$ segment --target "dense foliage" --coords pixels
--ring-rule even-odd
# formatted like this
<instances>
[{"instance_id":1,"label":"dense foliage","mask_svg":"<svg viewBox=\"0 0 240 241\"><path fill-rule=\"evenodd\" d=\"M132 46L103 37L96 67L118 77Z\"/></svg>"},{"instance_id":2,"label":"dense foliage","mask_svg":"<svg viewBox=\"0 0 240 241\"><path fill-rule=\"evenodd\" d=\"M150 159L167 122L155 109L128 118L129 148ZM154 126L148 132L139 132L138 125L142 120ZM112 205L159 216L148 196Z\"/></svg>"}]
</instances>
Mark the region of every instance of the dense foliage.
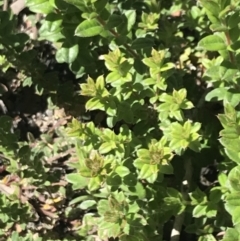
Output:
<instances>
[{"instance_id":1,"label":"dense foliage","mask_svg":"<svg viewBox=\"0 0 240 241\"><path fill-rule=\"evenodd\" d=\"M0 10L0 59L1 69L0 92L2 113L0 117L0 156L1 160L0 205L0 240L87 240L118 240L125 241L172 240L227 241L240 240L240 182L239 178L240 168L240 50L240 2L236 0L163 1L153 0L26 0L27 13L37 31L37 36L33 37L19 28L22 18L21 14L15 15L8 9ZM57 111L59 121L38 134L28 130L23 134L20 126L14 126L16 115L22 115L21 99L11 106L6 101L26 89L38 96L43 106L39 108ZM21 83L15 92L6 87L16 77ZM29 96L24 106L35 101Z\"/></svg>"}]
</instances>

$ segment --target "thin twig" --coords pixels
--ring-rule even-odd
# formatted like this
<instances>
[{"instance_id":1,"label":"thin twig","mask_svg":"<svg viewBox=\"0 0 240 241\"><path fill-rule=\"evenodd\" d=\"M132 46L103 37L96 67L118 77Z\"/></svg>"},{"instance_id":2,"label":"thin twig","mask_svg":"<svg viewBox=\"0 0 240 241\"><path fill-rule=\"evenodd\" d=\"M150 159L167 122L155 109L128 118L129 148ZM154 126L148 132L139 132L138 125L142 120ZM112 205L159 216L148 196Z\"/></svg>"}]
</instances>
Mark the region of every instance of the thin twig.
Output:
<instances>
[{"instance_id":1,"label":"thin twig","mask_svg":"<svg viewBox=\"0 0 240 241\"><path fill-rule=\"evenodd\" d=\"M7 11L8 9L8 0L4 0L3 9L3 11Z\"/></svg>"},{"instance_id":2,"label":"thin twig","mask_svg":"<svg viewBox=\"0 0 240 241\"><path fill-rule=\"evenodd\" d=\"M227 44L230 46L231 45L231 41L229 32L227 32L229 31L225 32L225 35L227 40ZM235 62L233 52L229 51L227 52L229 52L229 56L231 63L235 64L233 63Z\"/></svg>"},{"instance_id":3,"label":"thin twig","mask_svg":"<svg viewBox=\"0 0 240 241\"><path fill-rule=\"evenodd\" d=\"M185 174L184 179L182 183L181 192L184 200L188 201L188 194L192 176L192 168L191 161L192 160L188 159L186 160L185 161ZM171 241L179 241L180 236L185 216L185 211L183 211L180 215L176 216L171 234Z\"/></svg>"}]
</instances>

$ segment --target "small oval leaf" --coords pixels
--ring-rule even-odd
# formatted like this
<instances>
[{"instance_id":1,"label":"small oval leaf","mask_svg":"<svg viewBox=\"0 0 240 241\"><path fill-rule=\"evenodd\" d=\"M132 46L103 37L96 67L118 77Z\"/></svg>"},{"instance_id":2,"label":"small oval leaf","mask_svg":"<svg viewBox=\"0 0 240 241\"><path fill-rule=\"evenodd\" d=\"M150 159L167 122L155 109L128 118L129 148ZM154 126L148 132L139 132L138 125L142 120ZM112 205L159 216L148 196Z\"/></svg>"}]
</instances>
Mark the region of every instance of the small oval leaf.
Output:
<instances>
[{"instance_id":1,"label":"small oval leaf","mask_svg":"<svg viewBox=\"0 0 240 241\"><path fill-rule=\"evenodd\" d=\"M75 31L75 35L81 37L90 37L95 36L99 34L104 30L102 26L100 25L96 19L87 19L89 20L84 20L83 22L79 24Z\"/></svg>"},{"instance_id":2,"label":"small oval leaf","mask_svg":"<svg viewBox=\"0 0 240 241\"><path fill-rule=\"evenodd\" d=\"M216 51L225 50L227 47L225 41L220 37L216 35L210 35L206 37L202 39L201 39L198 45L199 47L209 51Z\"/></svg>"}]
</instances>

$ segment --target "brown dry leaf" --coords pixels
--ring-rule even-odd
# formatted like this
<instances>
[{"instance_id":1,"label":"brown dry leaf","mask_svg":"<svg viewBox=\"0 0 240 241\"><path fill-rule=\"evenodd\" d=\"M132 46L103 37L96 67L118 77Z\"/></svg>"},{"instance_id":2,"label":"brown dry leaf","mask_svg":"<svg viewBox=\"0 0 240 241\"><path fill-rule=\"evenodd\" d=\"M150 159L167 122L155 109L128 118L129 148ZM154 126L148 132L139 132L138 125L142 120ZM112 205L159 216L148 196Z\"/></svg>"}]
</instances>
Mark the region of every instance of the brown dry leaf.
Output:
<instances>
[{"instance_id":1,"label":"brown dry leaf","mask_svg":"<svg viewBox=\"0 0 240 241\"><path fill-rule=\"evenodd\" d=\"M8 196L10 196L14 194L18 196L19 200L23 203L24 203L29 199L23 195L22 196L21 190L18 186L14 185L6 185L2 183L0 183L0 192Z\"/></svg>"},{"instance_id":2,"label":"brown dry leaf","mask_svg":"<svg viewBox=\"0 0 240 241\"><path fill-rule=\"evenodd\" d=\"M56 219L60 217L58 215L47 210L45 210L42 208L41 207L41 212L47 216L51 218Z\"/></svg>"},{"instance_id":3,"label":"brown dry leaf","mask_svg":"<svg viewBox=\"0 0 240 241\"><path fill-rule=\"evenodd\" d=\"M17 15L25 8L25 0L19 0L15 1L15 2L11 4L10 8L11 8L13 13Z\"/></svg>"},{"instance_id":4,"label":"brown dry leaf","mask_svg":"<svg viewBox=\"0 0 240 241\"><path fill-rule=\"evenodd\" d=\"M69 183L66 181L62 180L60 181L55 183L51 183L51 186L65 186Z\"/></svg>"},{"instance_id":5,"label":"brown dry leaf","mask_svg":"<svg viewBox=\"0 0 240 241\"><path fill-rule=\"evenodd\" d=\"M17 223L16 222L15 227L17 232L20 233L22 232L22 230L21 226Z\"/></svg>"},{"instance_id":6,"label":"brown dry leaf","mask_svg":"<svg viewBox=\"0 0 240 241\"><path fill-rule=\"evenodd\" d=\"M36 241L39 237L39 235L40 234L36 233L34 234L33 235L33 239L35 240L36 238Z\"/></svg>"},{"instance_id":7,"label":"brown dry leaf","mask_svg":"<svg viewBox=\"0 0 240 241\"><path fill-rule=\"evenodd\" d=\"M8 186L3 183L0 183L0 192L5 194L8 195L13 195L15 191L15 187L13 186Z\"/></svg>"},{"instance_id":8,"label":"brown dry leaf","mask_svg":"<svg viewBox=\"0 0 240 241\"><path fill-rule=\"evenodd\" d=\"M63 199L63 197L59 197L61 196L51 199L47 199L45 203L51 205L51 204L55 204L62 201Z\"/></svg>"},{"instance_id":9,"label":"brown dry leaf","mask_svg":"<svg viewBox=\"0 0 240 241\"><path fill-rule=\"evenodd\" d=\"M20 179L17 175L9 174L10 175L6 175L1 181L1 183L8 185L13 182L15 182L19 183L20 181Z\"/></svg>"},{"instance_id":10,"label":"brown dry leaf","mask_svg":"<svg viewBox=\"0 0 240 241\"><path fill-rule=\"evenodd\" d=\"M70 221L70 223L72 226L72 230L76 230L82 225L81 221L77 219L78 220L74 220Z\"/></svg>"},{"instance_id":11,"label":"brown dry leaf","mask_svg":"<svg viewBox=\"0 0 240 241\"><path fill-rule=\"evenodd\" d=\"M58 109L54 110L54 116L56 119L60 119L66 117L65 111L64 108L60 108L62 109Z\"/></svg>"},{"instance_id":12,"label":"brown dry leaf","mask_svg":"<svg viewBox=\"0 0 240 241\"><path fill-rule=\"evenodd\" d=\"M174 12L170 15L173 17L180 17L182 14L182 10L178 10Z\"/></svg>"},{"instance_id":13,"label":"brown dry leaf","mask_svg":"<svg viewBox=\"0 0 240 241\"><path fill-rule=\"evenodd\" d=\"M52 208L52 206L48 204L45 204L41 207L45 210L51 210Z\"/></svg>"},{"instance_id":14,"label":"brown dry leaf","mask_svg":"<svg viewBox=\"0 0 240 241\"><path fill-rule=\"evenodd\" d=\"M43 210L54 212L56 211L56 208L53 206L49 204L44 204L42 207Z\"/></svg>"},{"instance_id":15,"label":"brown dry leaf","mask_svg":"<svg viewBox=\"0 0 240 241\"><path fill-rule=\"evenodd\" d=\"M10 175L6 175L1 181L1 183L5 184L6 186L8 184L10 179Z\"/></svg>"}]
</instances>

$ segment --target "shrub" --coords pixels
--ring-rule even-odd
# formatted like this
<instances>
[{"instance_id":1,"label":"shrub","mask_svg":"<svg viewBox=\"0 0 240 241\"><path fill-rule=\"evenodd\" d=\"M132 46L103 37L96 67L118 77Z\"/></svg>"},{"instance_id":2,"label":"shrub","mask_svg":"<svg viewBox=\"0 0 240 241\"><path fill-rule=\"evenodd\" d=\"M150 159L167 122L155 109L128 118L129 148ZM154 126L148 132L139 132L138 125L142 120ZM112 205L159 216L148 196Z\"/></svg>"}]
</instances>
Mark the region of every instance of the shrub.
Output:
<instances>
[{"instance_id":1,"label":"shrub","mask_svg":"<svg viewBox=\"0 0 240 241\"><path fill-rule=\"evenodd\" d=\"M239 101L239 30L240 10L238 1L231 0L169 1L146 0L142 1L122 0L111 1L103 0L26 0L29 11L42 15L37 41L31 40L27 34L17 33L16 18L6 11L0 12L1 23L0 33L2 76L6 77L10 70L18 71L23 86L33 86L38 94L46 96L50 108L63 108L72 118L68 125L42 135L37 140L28 132L28 141L19 140L19 134L12 130L11 118L6 115L0 116L0 146L4 164L12 179L4 178L0 184L1 196L1 236L12 240L108 240L134 241L157 240L217 240L230 241L239 239L238 205L239 185ZM51 71L38 56L37 44L41 47L44 42L51 45L55 52L56 62L66 64L74 75L74 80L67 76L62 77L55 71ZM29 227L33 222L42 223L39 229ZM91 120L86 120L87 113L91 113Z\"/></svg>"}]
</instances>

